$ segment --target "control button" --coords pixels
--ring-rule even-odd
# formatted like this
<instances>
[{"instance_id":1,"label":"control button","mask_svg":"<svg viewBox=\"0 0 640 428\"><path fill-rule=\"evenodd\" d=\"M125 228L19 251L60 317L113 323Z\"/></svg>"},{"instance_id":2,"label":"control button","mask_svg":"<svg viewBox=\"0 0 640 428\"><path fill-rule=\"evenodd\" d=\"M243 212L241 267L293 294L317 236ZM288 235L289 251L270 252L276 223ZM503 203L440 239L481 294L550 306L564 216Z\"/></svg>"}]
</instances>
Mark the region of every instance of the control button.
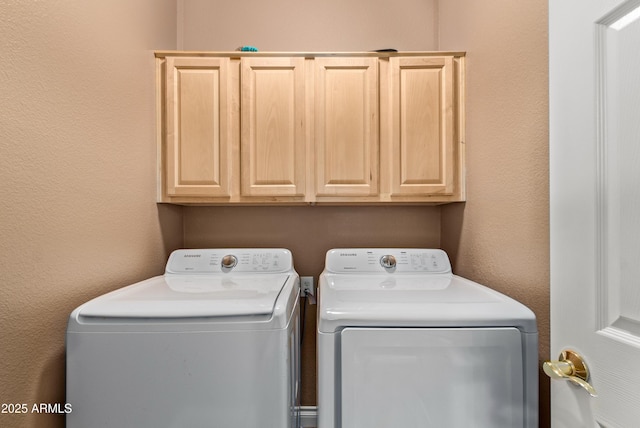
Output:
<instances>
[{"instance_id":1,"label":"control button","mask_svg":"<svg viewBox=\"0 0 640 428\"><path fill-rule=\"evenodd\" d=\"M386 269L392 269L396 267L396 258L392 255L383 255L380 259L380 265Z\"/></svg>"},{"instance_id":2,"label":"control button","mask_svg":"<svg viewBox=\"0 0 640 428\"><path fill-rule=\"evenodd\" d=\"M238 261L237 257L233 255L226 255L222 258L221 265L222 269L225 270L230 270L236 266Z\"/></svg>"}]
</instances>

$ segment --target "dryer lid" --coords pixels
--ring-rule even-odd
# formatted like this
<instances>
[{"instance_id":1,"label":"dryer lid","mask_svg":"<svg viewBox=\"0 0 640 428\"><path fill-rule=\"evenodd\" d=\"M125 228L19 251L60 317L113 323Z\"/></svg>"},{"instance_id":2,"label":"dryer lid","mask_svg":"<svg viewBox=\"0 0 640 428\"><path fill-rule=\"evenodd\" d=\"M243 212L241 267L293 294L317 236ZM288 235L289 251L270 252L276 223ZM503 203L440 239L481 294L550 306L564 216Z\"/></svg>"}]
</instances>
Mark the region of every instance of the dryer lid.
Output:
<instances>
[{"instance_id":1,"label":"dryer lid","mask_svg":"<svg viewBox=\"0 0 640 428\"><path fill-rule=\"evenodd\" d=\"M90 301L79 308L79 316L84 317L117 318L200 318L269 315L273 313L277 298L289 278L289 274L273 274L269 275L238 275L234 276L210 275L167 275L155 277L106 294Z\"/></svg>"},{"instance_id":2,"label":"dryer lid","mask_svg":"<svg viewBox=\"0 0 640 428\"><path fill-rule=\"evenodd\" d=\"M361 326L462 327L491 327L514 326L528 332L537 331L534 313L520 303L496 291L461 277L450 274L426 275L371 275L335 274L324 272L320 278L319 330L323 332L334 332L346 327Z\"/></svg>"}]
</instances>

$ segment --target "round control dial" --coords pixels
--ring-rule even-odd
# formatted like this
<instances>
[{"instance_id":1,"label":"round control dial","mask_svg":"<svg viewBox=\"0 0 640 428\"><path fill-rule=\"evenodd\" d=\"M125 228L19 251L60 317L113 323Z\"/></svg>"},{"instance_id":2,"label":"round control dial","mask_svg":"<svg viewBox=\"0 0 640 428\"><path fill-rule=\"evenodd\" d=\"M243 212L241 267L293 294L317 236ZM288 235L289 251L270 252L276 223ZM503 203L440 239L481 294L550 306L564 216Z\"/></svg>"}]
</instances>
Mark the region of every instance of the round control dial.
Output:
<instances>
[{"instance_id":1,"label":"round control dial","mask_svg":"<svg viewBox=\"0 0 640 428\"><path fill-rule=\"evenodd\" d=\"M226 255L222 258L221 262L221 266L223 270L229 270L233 268L237 265L238 260L236 256L232 255Z\"/></svg>"},{"instance_id":2,"label":"round control dial","mask_svg":"<svg viewBox=\"0 0 640 428\"><path fill-rule=\"evenodd\" d=\"M383 255L380 259L380 265L386 269L392 269L396 267L396 258L392 255Z\"/></svg>"}]
</instances>

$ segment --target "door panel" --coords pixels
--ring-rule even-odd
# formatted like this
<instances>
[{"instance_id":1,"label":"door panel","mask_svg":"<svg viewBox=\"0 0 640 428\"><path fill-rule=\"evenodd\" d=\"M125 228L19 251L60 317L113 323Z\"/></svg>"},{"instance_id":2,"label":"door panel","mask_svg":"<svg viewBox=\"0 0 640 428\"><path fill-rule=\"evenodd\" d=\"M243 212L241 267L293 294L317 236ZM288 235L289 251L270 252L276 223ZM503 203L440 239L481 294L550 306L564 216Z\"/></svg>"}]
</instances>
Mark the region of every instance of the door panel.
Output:
<instances>
[{"instance_id":1,"label":"door panel","mask_svg":"<svg viewBox=\"0 0 640 428\"><path fill-rule=\"evenodd\" d=\"M242 99L241 186L242 196L300 196L304 194L305 186L305 137L306 123L304 111L305 101L304 58L300 57L282 58L242 58Z\"/></svg>"},{"instance_id":2,"label":"door panel","mask_svg":"<svg viewBox=\"0 0 640 428\"><path fill-rule=\"evenodd\" d=\"M228 152L231 142L232 122L238 116L229 107L231 71L228 58L197 58L167 57L167 128L166 165L167 171L166 184L168 196L230 196L228 172Z\"/></svg>"},{"instance_id":3,"label":"door panel","mask_svg":"<svg viewBox=\"0 0 640 428\"><path fill-rule=\"evenodd\" d=\"M391 136L391 152L387 161L392 161L391 186L392 196L407 195L430 195L438 193L448 195L453 193L454 177L454 69L452 57L390 57L391 79Z\"/></svg>"},{"instance_id":4,"label":"door panel","mask_svg":"<svg viewBox=\"0 0 640 428\"><path fill-rule=\"evenodd\" d=\"M637 225L640 214L640 200L638 189L640 182L640 109L640 55L633 52L640 49L640 20L627 21L637 9L632 9L631 14L626 11L616 12L602 20L598 29L599 47L598 57L601 73L600 78L602 95L600 99L601 120L604 128L600 143L604 151L601 160L603 168L600 174L605 192L599 202L606 209L601 219L603 256L600 268L604 275L600 284L604 298L601 302L599 325L606 335L609 328L623 330L631 335L627 338L640 346L640 263L640 229Z\"/></svg>"},{"instance_id":5,"label":"door panel","mask_svg":"<svg viewBox=\"0 0 640 428\"><path fill-rule=\"evenodd\" d=\"M378 140L379 132L377 58L326 58L315 58L316 84L315 105L316 187L317 196L370 196L378 194Z\"/></svg>"},{"instance_id":6,"label":"door panel","mask_svg":"<svg viewBox=\"0 0 640 428\"><path fill-rule=\"evenodd\" d=\"M342 333L341 363L342 367L342 427L356 428L427 427L467 428L471 426L479 428L509 427L514 428L534 425L525 425L522 345L521 333L515 328L438 329L406 329L402 328L386 329L346 328Z\"/></svg>"}]
</instances>

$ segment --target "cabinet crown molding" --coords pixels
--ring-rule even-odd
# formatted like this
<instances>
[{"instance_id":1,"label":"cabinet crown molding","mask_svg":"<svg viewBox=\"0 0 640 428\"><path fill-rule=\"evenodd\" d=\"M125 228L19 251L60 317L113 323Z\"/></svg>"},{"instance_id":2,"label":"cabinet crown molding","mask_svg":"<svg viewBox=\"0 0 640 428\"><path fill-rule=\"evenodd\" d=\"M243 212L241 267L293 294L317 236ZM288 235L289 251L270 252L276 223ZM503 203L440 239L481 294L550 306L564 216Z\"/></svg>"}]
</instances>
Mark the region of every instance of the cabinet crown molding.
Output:
<instances>
[{"instance_id":1,"label":"cabinet crown molding","mask_svg":"<svg viewBox=\"0 0 640 428\"><path fill-rule=\"evenodd\" d=\"M233 51L179 51L163 50L154 52L155 58L178 57L230 57L234 58L249 57L304 57L308 58L329 57L367 57L384 58L388 57L435 56L445 56L462 57L466 56L466 52L462 51L415 51L379 52L375 51L335 52L307 52L261 51L255 52Z\"/></svg>"}]
</instances>

